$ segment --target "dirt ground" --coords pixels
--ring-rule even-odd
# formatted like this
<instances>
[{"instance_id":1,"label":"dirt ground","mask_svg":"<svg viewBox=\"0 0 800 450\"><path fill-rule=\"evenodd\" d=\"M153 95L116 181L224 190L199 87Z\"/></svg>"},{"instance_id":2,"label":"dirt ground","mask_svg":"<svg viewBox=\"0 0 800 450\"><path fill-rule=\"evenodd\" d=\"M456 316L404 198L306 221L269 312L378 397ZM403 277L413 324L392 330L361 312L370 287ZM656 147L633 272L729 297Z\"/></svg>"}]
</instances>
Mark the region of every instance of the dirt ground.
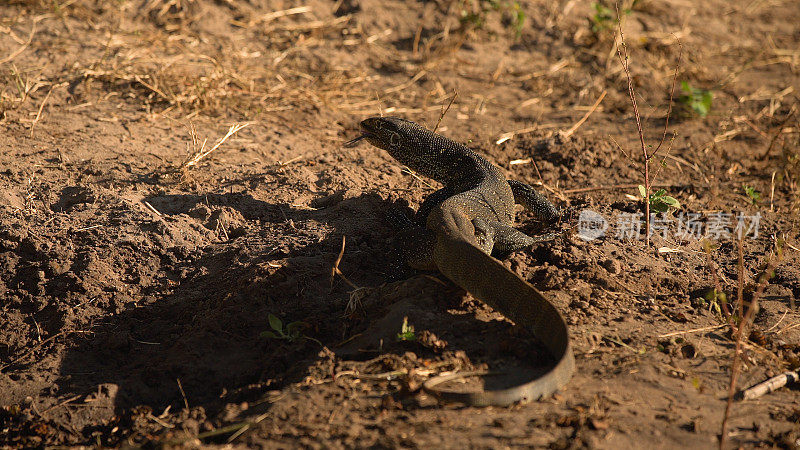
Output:
<instances>
[{"instance_id":1,"label":"dirt ground","mask_svg":"<svg viewBox=\"0 0 800 450\"><path fill-rule=\"evenodd\" d=\"M740 389L800 365L800 283L798 213L800 206L800 5L794 0L642 0L619 7L646 143L656 145L664 132L673 74L678 63L676 98L665 143L654 162L658 183L681 204L666 216L674 221L649 244L635 236L618 236L626 220L643 208L635 187L643 181L637 127L620 61L613 4L578 0L450 0L428 1L366 0L9 0L0 9L0 447L46 446L395 447L709 448L717 445L728 392L734 348L730 322L740 278L750 299L770 261L776 262L740 360ZM437 186L405 171L384 152L366 144L343 149L365 116L399 115L433 128L457 92L437 131L465 143L503 168L509 177L534 184L556 204L599 213L610 225L604 237L586 241L573 230L556 241L510 255L505 263L552 299L569 320L578 371L565 389L551 399L507 408L474 408L440 402L420 391L421 381L440 372L482 367L496 368L548 361L535 340L436 273L394 273L387 258L394 232L386 214L394 208L416 205ZM734 402L727 434L733 446L799 448L800 438L798 389L790 386L754 400ZM740 215L750 219L740 274L733 230ZM289 338L266 337L272 315L293 326ZM701 234L679 233L689 217L698 218ZM536 232L531 214L518 210L522 230ZM415 339L397 339L405 317ZM730 219L730 229L712 229L713 217ZM247 124L216 147L233 124ZM696 91L683 99L683 81ZM330 277L344 244L337 277Z\"/></svg>"}]
</instances>

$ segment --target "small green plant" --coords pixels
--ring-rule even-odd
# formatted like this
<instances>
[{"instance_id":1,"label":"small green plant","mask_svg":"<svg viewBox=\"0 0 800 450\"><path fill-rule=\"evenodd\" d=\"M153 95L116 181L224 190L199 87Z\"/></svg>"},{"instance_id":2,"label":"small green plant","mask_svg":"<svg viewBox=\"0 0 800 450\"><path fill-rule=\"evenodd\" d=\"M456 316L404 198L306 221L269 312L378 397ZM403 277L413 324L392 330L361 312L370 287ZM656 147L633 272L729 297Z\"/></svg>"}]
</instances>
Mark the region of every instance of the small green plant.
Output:
<instances>
[{"instance_id":1,"label":"small green plant","mask_svg":"<svg viewBox=\"0 0 800 450\"><path fill-rule=\"evenodd\" d=\"M722 316L722 312L721 305L727 305L727 295L722 291L715 288L711 288L704 296L704 300L709 307L709 311L712 310L719 316Z\"/></svg>"},{"instance_id":2,"label":"small green plant","mask_svg":"<svg viewBox=\"0 0 800 450\"><path fill-rule=\"evenodd\" d=\"M415 331L413 325L408 325L408 318L404 316L403 322L400 333L397 334L397 341L415 341L416 339Z\"/></svg>"},{"instance_id":3,"label":"small green plant","mask_svg":"<svg viewBox=\"0 0 800 450\"><path fill-rule=\"evenodd\" d=\"M517 1L509 2L508 12L511 16L510 24L512 29L514 30L515 36L518 39L521 35L522 31L526 18L525 14L520 5Z\"/></svg>"},{"instance_id":4,"label":"small green plant","mask_svg":"<svg viewBox=\"0 0 800 450\"><path fill-rule=\"evenodd\" d=\"M745 193L750 200L752 205L757 205L758 201L761 199L761 195L759 191L752 187L747 185L743 185L743 188Z\"/></svg>"},{"instance_id":5,"label":"small green plant","mask_svg":"<svg viewBox=\"0 0 800 450\"><path fill-rule=\"evenodd\" d=\"M693 112L702 117L706 117L711 110L713 97L712 92L706 89L696 88L692 86L686 81L681 81L681 88L684 94L679 97L679 102L692 110Z\"/></svg>"},{"instance_id":6,"label":"small green plant","mask_svg":"<svg viewBox=\"0 0 800 450\"><path fill-rule=\"evenodd\" d=\"M678 200L671 196L667 195L666 190L662 189L658 189L650 194L649 201L650 209L658 213L663 213L668 211L670 207L679 208L680 204ZM645 185L639 185L638 188L640 195L643 200L647 197Z\"/></svg>"},{"instance_id":7,"label":"small green plant","mask_svg":"<svg viewBox=\"0 0 800 450\"><path fill-rule=\"evenodd\" d=\"M599 3L593 3L592 7L595 11L594 15L590 16L589 20L591 29L593 33L597 34L604 30L611 29L615 21L615 12L606 6Z\"/></svg>"},{"instance_id":8,"label":"small green plant","mask_svg":"<svg viewBox=\"0 0 800 450\"><path fill-rule=\"evenodd\" d=\"M602 3L596 2L591 5L595 12L592 16L589 17L589 23L592 33L599 34L604 31L612 29L619 19L615 11ZM621 10L621 15L627 16L631 14L633 8L639 0L634 0L629 8L625 8Z\"/></svg>"},{"instance_id":9,"label":"small green plant","mask_svg":"<svg viewBox=\"0 0 800 450\"><path fill-rule=\"evenodd\" d=\"M292 322L284 326L280 318L270 313L268 316L269 323L272 330L262 332L260 336L263 338L285 340L289 342L295 342L301 339L305 339L310 340L322 345L320 341L302 334L302 330L309 327L307 323L300 321Z\"/></svg>"},{"instance_id":10,"label":"small green plant","mask_svg":"<svg viewBox=\"0 0 800 450\"><path fill-rule=\"evenodd\" d=\"M521 35L522 29L526 20L526 16L519 2L515 0L479 0L468 7L466 1L462 3L462 8L460 12L460 20L463 25L468 25L475 29L481 29L485 26L488 14L492 11L499 12L505 17L503 23L509 25L518 39Z\"/></svg>"}]
</instances>

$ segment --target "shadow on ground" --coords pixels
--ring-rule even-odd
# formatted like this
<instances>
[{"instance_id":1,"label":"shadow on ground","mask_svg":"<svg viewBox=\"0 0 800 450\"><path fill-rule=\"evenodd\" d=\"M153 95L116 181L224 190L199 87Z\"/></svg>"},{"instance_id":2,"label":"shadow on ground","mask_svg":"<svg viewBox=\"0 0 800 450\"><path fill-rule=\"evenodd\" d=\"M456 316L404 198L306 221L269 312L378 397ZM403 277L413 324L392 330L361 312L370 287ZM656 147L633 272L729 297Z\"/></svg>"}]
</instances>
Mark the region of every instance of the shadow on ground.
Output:
<instances>
[{"instance_id":1,"label":"shadow on ground","mask_svg":"<svg viewBox=\"0 0 800 450\"><path fill-rule=\"evenodd\" d=\"M158 425L162 412L201 408L200 419L219 417L216 426L225 422L223 410L241 402L259 403L263 396L308 377L310 369L325 353L315 339L345 358L363 359L390 352L402 355L411 350L432 357L439 353L416 343L397 343L395 338L405 316L420 330L429 330L448 342L447 351L464 351L459 357L479 361L510 353L509 347L525 348L526 357L538 357L530 345L517 345L520 338L508 335L508 322L478 320L473 313L448 313L446 308L458 308L464 293L448 282L421 275L386 285L387 257L392 233L382 222L386 210L397 206L373 193L347 199L337 195L317 202L323 208L307 210L263 202L243 193L205 196L181 195L160 196L147 199L166 218L183 215L210 220L199 208L227 207L239 212L246 222L227 231L231 240L207 247L200 258L185 267L182 275L175 275L174 290L149 304L130 308L95 325L94 332L65 353L57 383L61 398L81 397L85 407L54 410L54 419L88 438L88 432L109 433L122 416L130 418L137 412ZM342 244L342 236L347 236L347 250L339 268L354 282L362 286L382 286L365 297L359 314L343 317L351 288L338 279L330 285L330 271ZM269 327L268 314L282 318L284 322L301 321L309 325L303 332L312 339L301 338L293 342L259 337ZM328 226L324 240L306 240L303 231ZM272 236L289 236L289 242L271 241ZM359 335L343 348L338 344Z\"/></svg>"}]
</instances>

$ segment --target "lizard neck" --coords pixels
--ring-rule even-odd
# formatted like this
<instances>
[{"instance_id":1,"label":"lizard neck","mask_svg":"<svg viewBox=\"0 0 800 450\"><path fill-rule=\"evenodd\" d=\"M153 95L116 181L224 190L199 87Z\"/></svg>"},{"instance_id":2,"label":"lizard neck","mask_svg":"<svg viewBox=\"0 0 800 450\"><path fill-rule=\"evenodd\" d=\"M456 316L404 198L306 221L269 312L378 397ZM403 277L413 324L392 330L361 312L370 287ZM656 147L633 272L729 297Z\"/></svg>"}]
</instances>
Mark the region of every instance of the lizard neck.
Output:
<instances>
[{"instance_id":1,"label":"lizard neck","mask_svg":"<svg viewBox=\"0 0 800 450\"><path fill-rule=\"evenodd\" d=\"M435 180L447 186L458 185L477 185L492 172L493 167L484 159L465 146L449 139L431 132L419 134L416 142L411 145L403 145L386 148L392 157L419 174Z\"/></svg>"}]
</instances>

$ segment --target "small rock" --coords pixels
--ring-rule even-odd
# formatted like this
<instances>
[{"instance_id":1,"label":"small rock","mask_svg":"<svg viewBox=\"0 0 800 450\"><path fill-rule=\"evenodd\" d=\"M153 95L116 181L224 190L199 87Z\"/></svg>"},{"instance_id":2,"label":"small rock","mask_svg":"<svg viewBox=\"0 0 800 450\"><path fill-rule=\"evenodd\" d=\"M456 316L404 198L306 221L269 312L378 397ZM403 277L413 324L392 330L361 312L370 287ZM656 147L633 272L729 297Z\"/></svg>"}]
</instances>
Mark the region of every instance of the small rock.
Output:
<instances>
[{"instance_id":1,"label":"small rock","mask_svg":"<svg viewBox=\"0 0 800 450\"><path fill-rule=\"evenodd\" d=\"M610 259L603 260L602 265L609 273L613 274L617 274L621 273L622 269L621 264L617 259Z\"/></svg>"}]
</instances>

